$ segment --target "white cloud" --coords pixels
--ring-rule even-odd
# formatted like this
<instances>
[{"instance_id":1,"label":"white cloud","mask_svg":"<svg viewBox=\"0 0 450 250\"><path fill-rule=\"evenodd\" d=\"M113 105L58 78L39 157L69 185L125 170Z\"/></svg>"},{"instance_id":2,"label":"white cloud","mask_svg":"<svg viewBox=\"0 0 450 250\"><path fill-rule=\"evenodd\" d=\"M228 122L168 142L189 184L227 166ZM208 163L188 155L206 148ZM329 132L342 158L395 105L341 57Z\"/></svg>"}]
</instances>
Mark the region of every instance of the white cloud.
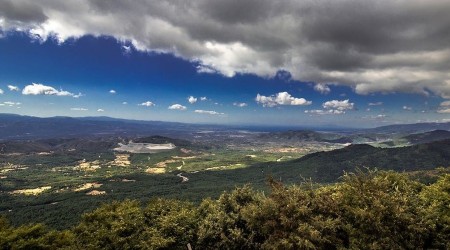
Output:
<instances>
[{"instance_id":1,"label":"white cloud","mask_svg":"<svg viewBox=\"0 0 450 250\"><path fill-rule=\"evenodd\" d=\"M5 101L7 102L4 102L4 104L9 105L19 105L22 103L17 103L9 101Z\"/></svg>"},{"instance_id":2,"label":"white cloud","mask_svg":"<svg viewBox=\"0 0 450 250\"><path fill-rule=\"evenodd\" d=\"M341 101L337 100L333 100L325 102L322 104L323 110L319 109L313 110L305 110L305 113L309 114L322 115L330 114L331 115L336 115L345 114L347 110L351 110L354 109L354 103L350 103L348 99Z\"/></svg>"},{"instance_id":3,"label":"white cloud","mask_svg":"<svg viewBox=\"0 0 450 250\"><path fill-rule=\"evenodd\" d=\"M175 110L180 110L182 111L187 109L187 107L180 104L174 104L170 106L169 105L168 109Z\"/></svg>"},{"instance_id":4,"label":"white cloud","mask_svg":"<svg viewBox=\"0 0 450 250\"><path fill-rule=\"evenodd\" d=\"M411 111L412 109L412 107L408 106L403 106L403 108L402 106L403 110Z\"/></svg>"},{"instance_id":5,"label":"white cloud","mask_svg":"<svg viewBox=\"0 0 450 250\"><path fill-rule=\"evenodd\" d=\"M4 92L1 88L0 90L0 94L4 94Z\"/></svg>"},{"instance_id":6,"label":"white cloud","mask_svg":"<svg viewBox=\"0 0 450 250\"><path fill-rule=\"evenodd\" d=\"M449 107L450 105L450 101L445 101L441 103L440 106L443 107Z\"/></svg>"},{"instance_id":7,"label":"white cloud","mask_svg":"<svg viewBox=\"0 0 450 250\"><path fill-rule=\"evenodd\" d=\"M208 100L207 97L200 97L200 100L203 101L207 101Z\"/></svg>"},{"instance_id":8,"label":"white cloud","mask_svg":"<svg viewBox=\"0 0 450 250\"><path fill-rule=\"evenodd\" d=\"M85 96L84 94L80 93L76 94L75 94L71 97L76 98L77 98Z\"/></svg>"},{"instance_id":9,"label":"white cloud","mask_svg":"<svg viewBox=\"0 0 450 250\"><path fill-rule=\"evenodd\" d=\"M148 107L155 106L155 104L154 103L150 101L145 101L147 102L144 102L140 104L137 105L141 106L145 106Z\"/></svg>"},{"instance_id":10,"label":"white cloud","mask_svg":"<svg viewBox=\"0 0 450 250\"><path fill-rule=\"evenodd\" d=\"M307 100L303 98L297 98L293 97L287 92L281 92L277 94L269 96L263 96L259 94L258 93L255 99L257 103L261 104L265 107L273 107L279 105L309 105L313 102Z\"/></svg>"},{"instance_id":11,"label":"white cloud","mask_svg":"<svg viewBox=\"0 0 450 250\"><path fill-rule=\"evenodd\" d=\"M111 94L116 94L116 91L112 89L108 92Z\"/></svg>"},{"instance_id":12,"label":"white cloud","mask_svg":"<svg viewBox=\"0 0 450 250\"><path fill-rule=\"evenodd\" d=\"M234 102L233 105L239 107L244 107L249 106L247 105L249 104L245 103Z\"/></svg>"},{"instance_id":13,"label":"white cloud","mask_svg":"<svg viewBox=\"0 0 450 250\"><path fill-rule=\"evenodd\" d=\"M123 45L122 48L123 49L125 54L127 54L131 53L131 46L129 46Z\"/></svg>"},{"instance_id":14,"label":"white cloud","mask_svg":"<svg viewBox=\"0 0 450 250\"><path fill-rule=\"evenodd\" d=\"M384 120L387 116L384 114L380 114L376 115L364 116L361 118L365 119L378 120Z\"/></svg>"},{"instance_id":15,"label":"white cloud","mask_svg":"<svg viewBox=\"0 0 450 250\"><path fill-rule=\"evenodd\" d=\"M446 108L441 108L437 110L438 113L449 114L450 112L450 107Z\"/></svg>"},{"instance_id":16,"label":"white cloud","mask_svg":"<svg viewBox=\"0 0 450 250\"><path fill-rule=\"evenodd\" d=\"M383 105L383 102L375 102L371 103L368 103L369 106L379 106Z\"/></svg>"},{"instance_id":17,"label":"white cloud","mask_svg":"<svg viewBox=\"0 0 450 250\"><path fill-rule=\"evenodd\" d=\"M437 111L439 113L447 114L450 113L450 101L445 101L441 103L440 106Z\"/></svg>"},{"instance_id":18,"label":"white cloud","mask_svg":"<svg viewBox=\"0 0 450 250\"><path fill-rule=\"evenodd\" d=\"M211 74L220 73L217 70L210 66L204 65L198 65L196 68L197 72L200 73Z\"/></svg>"},{"instance_id":19,"label":"white cloud","mask_svg":"<svg viewBox=\"0 0 450 250\"><path fill-rule=\"evenodd\" d=\"M328 115L339 114L343 114L345 113L344 111L329 109L331 110L321 110L317 109L315 110L305 110L304 112L308 114L323 115Z\"/></svg>"},{"instance_id":20,"label":"white cloud","mask_svg":"<svg viewBox=\"0 0 450 250\"><path fill-rule=\"evenodd\" d=\"M327 85L322 83L319 83L314 86L314 90L322 94L327 94L331 92L331 90Z\"/></svg>"},{"instance_id":21,"label":"white cloud","mask_svg":"<svg viewBox=\"0 0 450 250\"><path fill-rule=\"evenodd\" d=\"M20 90L18 86L9 85L7 86L10 91L19 91Z\"/></svg>"},{"instance_id":22,"label":"white cloud","mask_svg":"<svg viewBox=\"0 0 450 250\"><path fill-rule=\"evenodd\" d=\"M77 108L70 108L71 111L87 111L89 110L85 108L81 108L75 107Z\"/></svg>"},{"instance_id":23,"label":"white cloud","mask_svg":"<svg viewBox=\"0 0 450 250\"><path fill-rule=\"evenodd\" d=\"M215 111L203 110L196 110L193 112L202 114L217 115L224 115L224 113L220 113Z\"/></svg>"},{"instance_id":24,"label":"white cloud","mask_svg":"<svg viewBox=\"0 0 450 250\"><path fill-rule=\"evenodd\" d=\"M437 112L441 114L450 114L450 108L442 108L444 109L439 109Z\"/></svg>"},{"instance_id":25,"label":"white cloud","mask_svg":"<svg viewBox=\"0 0 450 250\"><path fill-rule=\"evenodd\" d=\"M354 103L350 103L349 100L349 99L341 101L337 100L328 101L322 104L322 107L325 109L343 111L350 110L354 109Z\"/></svg>"},{"instance_id":26,"label":"white cloud","mask_svg":"<svg viewBox=\"0 0 450 250\"><path fill-rule=\"evenodd\" d=\"M97 112L104 112L106 110L102 109L97 109Z\"/></svg>"},{"instance_id":27,"label":"white cloud","mask_svg":"<svg viewBox=\"0 0 450 250\"><path fill-rule=\"evenodd\" d=\"M127 105L129 103L127 102L122 102L123 105Z\"/></svg>"},{"instance_id":28,"label":"white cloud","mask_svg":"<svg viewBox=\"0 0 450 250\"><path fill-rule=\"evenodd\" d=\"M197 98L196 98L193 96L189 96L188 98L188 102L192 104L193 104L197 102Z\"/></svg>"},{"instance_id":29,"label":"white cloud","mask_svg":"<svg viewBox=\"0 0 450 250\"><path fill-rule=\"evenodd\" d=\"M56 90L55 88L38 83L32 83L31 85L27 85L22 91L23 96L24 95L45 95L66 96L70 96L76 98L83 96L80 92L79 94L74 94L70 92L62 90Z\"/></svg>"},{"instance_id":30,"label":"white cloud","mask_svg":"<svg viewBox=\"0 0 450 250\"><path fill-rule=\"evenodd\" d=\"M0 103L1 104L0 106L8 106L10 107L22 105L21 104L20 102L16 102L6 101L2 103Z\"/></svg>"}]
</instances>

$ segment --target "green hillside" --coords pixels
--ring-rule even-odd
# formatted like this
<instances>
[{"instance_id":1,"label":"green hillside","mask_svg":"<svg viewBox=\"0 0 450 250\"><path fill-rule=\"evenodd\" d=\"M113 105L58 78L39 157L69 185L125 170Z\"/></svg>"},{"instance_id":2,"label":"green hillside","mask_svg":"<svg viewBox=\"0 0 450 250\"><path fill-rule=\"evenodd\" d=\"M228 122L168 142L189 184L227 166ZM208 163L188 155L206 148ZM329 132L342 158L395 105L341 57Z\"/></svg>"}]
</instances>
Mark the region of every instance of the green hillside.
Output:
<instances>
[{"instance_id":1,"label":"green hillside","mask_svg":"<svg viewBox=\"0 0 450 250\"><path fill-rule=\"evenodd\" d=\"M428 132L409 135L402 138L403 139L407 140L409 143L414 144L419 144L442 140L446 139L450 139L450 131L444 130L436 130Z\"/></svg>"},{"instance_id":2,"label":"green hillside","mask_svg":"<svg viewBox=\"0 0 450 250\"><path fill-rule=\"evenodd\" d=\"M450 166L450 140L442 141L406 147L392 148L378 148L363 144L359 145L351 145L344 148L331 151L314 153L295 160L278 163L270 163L257 165L252 168L242 169L240 175L246 175L245 172L264 171L284 180L289 181L293 181L298 180L300 176L311 179L317 182L335 182L346 171L353 171L357 168L376 168L382 170L393 170L401 172L405 171L426 170L430 170L440 166Z\"/></svg>"}]
</instances>

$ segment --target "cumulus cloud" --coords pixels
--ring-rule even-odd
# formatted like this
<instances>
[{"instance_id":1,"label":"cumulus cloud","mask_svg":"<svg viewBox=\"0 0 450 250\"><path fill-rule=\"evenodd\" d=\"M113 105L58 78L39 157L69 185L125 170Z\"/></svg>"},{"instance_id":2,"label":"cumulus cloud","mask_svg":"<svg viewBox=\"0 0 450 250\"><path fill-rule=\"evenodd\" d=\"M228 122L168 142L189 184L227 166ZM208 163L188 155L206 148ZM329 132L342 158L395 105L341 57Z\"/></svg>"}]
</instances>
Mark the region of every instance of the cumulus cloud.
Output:
<instances>
[{"instance_id":1,"label":"cumulus cloud","mask_svg":"<svg viewBox=\"0 0 450 250\"><path fill-rule=\"evenodd\" d=\"M182 111L187 109L187 107L180 104L174 104L170 106L169 105L168 109L173 110L180 110Z\"/></svg>"},{"instance_id":2,"label":"cumulus cloud","mask_svg":"<svg viewBox=\"0 0 450 250\"><path fill-rule=\"evenodd\" d=\"M249 104L245 103L234 102L233 105L239 107L244 107L249 106L247 105Z\"/></svg>"},{"instance_id":3,"label":"cumulus cloud","mask_svg":"<svg viewBox=\"0 0 450 250\"><path fill-rule=\"evenodd\" d=\"M450 36L448 30L450 23L450 1L430 0L425 3L421 0L375 1L346 0L302 1L273 1L269 0L213 1L198 0L186 1L94 1L90 0L68 1L49 0L37 3L32 0L2 0L0 4L0 30L21 30L38 39L45 40L52 37L61 43L70 38L78 38L85 35L112 36L126 44L123 48L126 52L132 47L137 50L173 54L196 63L199 73L220 73L230 77L238 73L250 73L266 77L274 76L278 70L290 71L292 79L318 83L329 83L352 86L358 94L366 94L377 92L398 92L431 93L450 97Z\"/></svg>"},{"instance_id":4,"label":"cumulus cloud","mask_svg":"<svg viewBox=\"0 0 450 250\"><path fill-rule=\"evenodd\" d=\"M441 103L437 111L438 113L449 114L450 112L450 101L445 101Z\"/></svg>"},{"instance_id":5,"label":"cumulus cloud","mask_svg":"<svg viewBox=\"0 0 450 250\"><path fill-rule=\"evenodd\" d=\"M150 101L145 101L147 102L144 102L140 104L137 105L142 106L151 107L156 105L154 103Z\"/></svg>"},{"instance_id":6,"label":"cumulus cloud","mask_svg":"<svg viewBox=\"0 0 450 250\"><path fill-rule=\"evenodd\" d=\"M102 109L97 109L97 112L104 112L106 110Z\"/></svg>"},{"instance_id":7,"label":"cumulus cloud","mask_svg":"<svg viewBox=\"0 0 450 250\"><path fill-rule=\"evenodd\" d=\"M323 110L318 109L314 110L306 110L305 113L312 114L322 115L327 114L335 114L337 115L346 113L346 111L355 109L354 108L354 103L349 102L348 98L347 100L343 100L341 101L337 100L333 100L325 102L322 104Z\"/></svg>"},{"instance_id":8,"label":"cumulus cloud","mask_svg":"<svg viewBox=\"0 0 450 250\"><path fill-rule=\"evenodd\" d=\"M187 98L189 103L193 104L197 102L198 99L197 98L193 96L190 96Z\"/></svg>"},{"instance_id":9,"label":"cumulus cloud","mask_svg":"<svg viewBox=\"0 0 450 250\"><path fill-rule=\"evenodd\" d=\"M4 94L4 92L1 88L0 90L0 94Z\"/></svg>"},{"instance_id":10,"label":"cumulus cloud","mask_svg":"<svg viewBox=\"0 0 450 250\"><path fill-rule=\"evenodd\" d=\"M112 89L108 92L111 94L116 94L116 91Z\"/></svg>"},{"instance_id":11,"label":"cumulus cloud","mask_svg":"<svg viewBox=\"0 0 450 250\"><path fill-rule=\"evenodd\" d=\"M446 107L448 108L442 108L438 109L437 113L438 112L439 113L446 114L450 114L450 107Z\"/></svg>"},{"instance_id":12,"label":"cumulus cloud","mask_svg":"<svg viewBox=\"0 0 450 250\"><path fill-rule=\"evenodd\" d=\"M122 102L123 105L127 105L129 103L127 102Z\"/></svg>"},{"instance_id":13,"label":"cumulus cloud","mask_svg":"<svg viewBox=\"0 0 450 250\"><path fill-rule=\"evenodd\" d=\"M39 83L32 83L31 85L27 85L22 91L23 96L24 95L45 95L66 96L70 96L76 98L83 96L81 93L77 94L74 94L70 92L62 90L57 90L53 87L44 85Z\"/></svg>"},{"instance_id":14,"label":"cumulus cloud","mask_svg":"<svg viewBox=\"0 0 450 250\"><path fill-rule=\"evenodd\" d=\"M322 94L327 94L331 92L331 90L327 85L322 83L319 83L314 86L314 90Z\"/></svg>"},{"instance_id":15,"label":"cumulus cloud","mask_svg":"<svg viewBox=\"0 0 450 250\"><path fill-rule=\"evenodd\" d=\"M368 103L369 106L379 106L383 105L383 102L371 102L373 103Z\"/></svg>"},{"instance_id":16,"label":"cumulus cloud","mask_svg":"<svg viewBox=\"0 0 450 250\"><path fill-rule=\"evenodd\" d=\"M193 112L202 114L217 115L224 115L224 113L216 112L217 111L202 110L196 110Z\"/></svg>"},{"instance_id":17,"label":"cumulus cloud","mask_svg":"<svg viewBox=\"0 0 450 250\"><path fill-rule=\"evenodd\" d=\"M10 91L19 91L20 90L19 87L11 85L9 85L7 86Z\"/></svg>"},{"instance_id":18,"label":"cumulus cloud","mask_svg":"<svg viewBox=\"0 0 450 250\"><path fill-rule=\"evenodd\" d=\"M258 94L257 95L255 99L257 103L261 104L265 107L273 107L279 105L295 105L293 106L302 105L309 105L313 102L307 100L303 98L297 98L293 97L287 92L281 92L277 94L269 96L265 96Z\"/></svg>"},{"instance_id":19,"label":"cumulus cloud","mask_svg":"<svg viewBox=\"0 0 450 250\"><path fill-rule=\"evenodd\" d=\"M200 97L200 100L203 101L207 101L208 100L207 97Z\"/></svg>"},{"instance_id":20,"label":"cumulus cloud","mask_svg":"<svg viewBox=\"0 0 450 250\"><path fill-rule=\"evenodd\" d=\"M87 111L89 110L85 108L75 107L74 108L70 108L71 111Z\"/></svg>"},{"instance_id":21,"label":"cumulus cloud","mask_svg":"<svg viewBox=\"0 0 450 250\"><path fill-rule=\"evenodd\" d=\"M322 104L322 107L326 109L333 110L343 111L350 110L354 109L354 103L350 103L349 100L349 99L341 101L337 100L328 101Z\"/></svg>"}]
</instances>

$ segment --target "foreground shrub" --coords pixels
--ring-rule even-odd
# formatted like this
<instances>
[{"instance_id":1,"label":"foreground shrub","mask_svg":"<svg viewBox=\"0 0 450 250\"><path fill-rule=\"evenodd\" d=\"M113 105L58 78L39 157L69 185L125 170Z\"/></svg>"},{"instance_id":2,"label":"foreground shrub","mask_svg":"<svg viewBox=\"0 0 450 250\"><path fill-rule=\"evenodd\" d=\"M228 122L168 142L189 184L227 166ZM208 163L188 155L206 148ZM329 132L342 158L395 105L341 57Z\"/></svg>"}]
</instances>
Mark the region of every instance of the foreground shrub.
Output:
<instances>
[{"instance_id":1,"label":"foreground shrub","mask_svg":"<svg viewBox=\"0 0 450 250\"><path fill-rule=\"evenodd\" d=\"M43 224L37 224L25 225L15 228L9 225L6 219L0 216L0 249L72 249L74 241L74 237L72 233L68 231L56 231L47 229Z\"/></svg>"},{"instance_id":2,"label":"foreground shrub","mask_svg":"<svg viewBox=\"0 0 450 250\"><path fill-rule=\"evenodd\" d=\"M268 181L272 191L267 195L246 186L224 193L216 200L206 199L196 206L190 203L176 200L158 199L151 200L145 207L136 201L127 200L104 205L93 211L84 215L78 225L70 231L52 231L40 224L15 227L10 226L5 219L0 218L0 249L185 249L188 243L195 249L418 249L450 249L450 175L443 175L436 183L426 186L410 179L404 174L368 171L345 175L341 182L333 185L314 187L313 185L287 186L272 180Z\"/></svg>"},{"instance_id":3,"label":"foreground shrub","mask_svg":"<svg viewBox=\"0 0 450 250\"><path fill-rule=\"evenodd\" d=\"M248 186L244 186L229 193L226 192L220 196L218 200L205 199L198 208L199 212L198 240L197 244L201 250L203 248L212 249L260 249L259 232L252 229L249 224L243 212L246 208L252 204L258 204L264 198L261 194L256 192Z\"/></svg>"},{"instance_id":4,"label":"foreground shrub","mask_svg":"<svg viewBox=\"0 0 450 250\"><path fill-rule=\"evenodd\" d=\"M423 216L426 220L427 226L431 231L427 242L426 247L434 247L442 249L450 249L450 178L450 174L446 174L440 178L437 182L429 186L425 187L420 196L424 210L423 212Z\"/></svg>"},{"instance_id":5,"label":"foreground shrub","mask_svg":"<svg viewBox=\"0 0 450 250\"><path fill-rule=\"evenodd\" d=\"M385 172L377 173L368 171L368 173L361 173L345 175L343 183L337 185L336 191L333 195L337 203L343 226L348 234L351 248L378 249L415 249L418 247L423 246L429 232L422 217L422 211L418 194L423 186L419 183L408 179L406 175L390 172Z\"/></svg>"}]
</instances>

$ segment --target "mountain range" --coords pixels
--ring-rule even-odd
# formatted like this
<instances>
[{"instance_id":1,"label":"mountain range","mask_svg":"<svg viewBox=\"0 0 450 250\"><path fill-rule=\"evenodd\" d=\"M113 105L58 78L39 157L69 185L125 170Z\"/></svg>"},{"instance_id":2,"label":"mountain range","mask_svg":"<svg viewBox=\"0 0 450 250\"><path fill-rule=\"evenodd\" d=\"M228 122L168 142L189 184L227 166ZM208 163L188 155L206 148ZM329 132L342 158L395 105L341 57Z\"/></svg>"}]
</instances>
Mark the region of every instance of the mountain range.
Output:
<instances>
[{"instance_id":1,"label":"mountain range","mask_svg":"<svg viewBox=\"0 0 450 250\"><path fill-rule=\"evenodd\" d=\"M160 135L167 136L179 136L190 132L204 130L239 130L238 126L206 125L157 121L152 121L130 120L107 117L55 117L43 118L10 114L0 114L0 140L15 139L69 138L87 136L123 135L136 136ZM320 132L308 130L295 130L276 132L271 132L260 136L260 139L275 138L286 140L296 140L317 141L337 143L346 143L358 141L385 139L394 134L406 136L410 134L427 132L435 130L450 130L450 123L419 123L415 124L410 124L392 125L368 129L352 130L353 131L344 130L336 132ZM257 127L263 132L265 128Z\"/></svg>"}]
</instances>

